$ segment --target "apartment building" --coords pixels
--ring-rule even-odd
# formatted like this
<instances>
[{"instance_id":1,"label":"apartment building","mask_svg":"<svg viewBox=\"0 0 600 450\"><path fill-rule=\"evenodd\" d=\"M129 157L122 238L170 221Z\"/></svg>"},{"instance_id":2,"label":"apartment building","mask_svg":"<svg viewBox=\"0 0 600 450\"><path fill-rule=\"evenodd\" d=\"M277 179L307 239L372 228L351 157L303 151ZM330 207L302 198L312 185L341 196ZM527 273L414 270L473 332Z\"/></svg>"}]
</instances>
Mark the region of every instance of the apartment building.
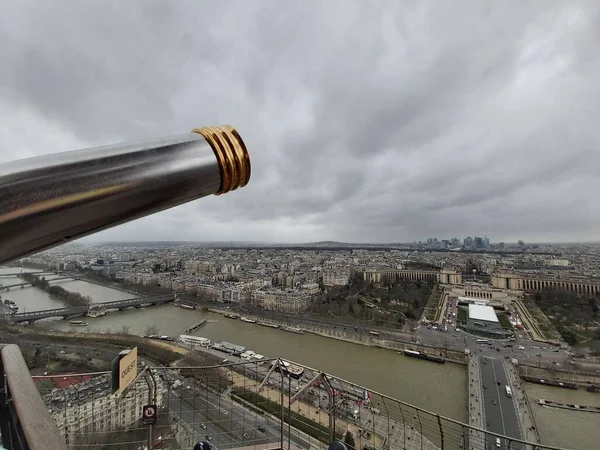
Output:
<instances>
[{"instance_id":1,"label":"apartment building","mask_svg":"<svg viewBox=\"0 0 600 450\"><path fill-rule=\"evenodd\" d=\"M298 312L307 309L310 304L311 295L307 292L299 291L285 291L263 288L251 292L251 304L254 306L269 310L284 312Z\"/></svg>"},{"instance_id":2,"label":"apartment building","mask_svg":"<svg viewBox=\"0 0 600 450\"><path fill-rule=\"evenodd\" d=\"M43 399L49 408L51 415L67 445L84 440L86 435L127 430L138 426L142 416L142 407L149 402L149 392L147 384L142 381L133 386L126 396L121 397L118 393L110 394L110 378L101 376L77 385L72 385L65 389L55 389ZM162 405L166 387L161 381L157 379L156 400L158 405Z\"/></svg>"},{"instance_id":3,"label":"apartment building","mask_svg":"<svg viewBox=\"0 0 600 450\"><path fill-rule=\"evenodd\" d=\"M230 284L226 283L217 285L205 284L198 284L196 287L196 294L209 301L214 301L228 303L244 303L250 300L250 288L244 283L240 283Z\"/></svg>"},{"instance_id":4,"label":"apartment building","mask_svg":"<svg viewBox=\"0 0 600 450\"><path fill-rule=\"evenodd\" d=\"M352 272L350 268L344 269L337 269L327 268L323 273L323 284L326 286L343 286L348 284Z\"/></svg>"}]
</instances>

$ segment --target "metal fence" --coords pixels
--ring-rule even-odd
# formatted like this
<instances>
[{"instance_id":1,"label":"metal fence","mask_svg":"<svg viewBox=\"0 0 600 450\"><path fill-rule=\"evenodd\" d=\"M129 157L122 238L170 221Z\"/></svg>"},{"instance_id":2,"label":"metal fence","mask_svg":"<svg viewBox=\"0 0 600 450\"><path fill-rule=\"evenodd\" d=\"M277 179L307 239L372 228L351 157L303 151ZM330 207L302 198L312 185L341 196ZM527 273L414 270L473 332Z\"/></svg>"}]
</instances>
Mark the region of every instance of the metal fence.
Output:
<instances>
[{"instance_id":1,"label":"metal fence","mask_svg":"<svg viewBox=\"0 0 600 450\"><path fill-rule=\"evenodd\" d=\"M124 395L111 394L110 375L106 373L33 377L38 388L69 449L140 449L149 448L192 449L194 443L202 440L209 441L215 449L252 447L259 448L325 449L334 438L345 441L349 449L391 449L420 450L447 449L496 449L496 438L501 438L501 449L557 449L539 444L532 444L487 432L407 404L341 379L295 363L276 359L205 367L165 367L139 368L145 371ZM154 404L158 407L155 425L144 425L141 420L143 406Z\"/></svg>"}]
</instances>

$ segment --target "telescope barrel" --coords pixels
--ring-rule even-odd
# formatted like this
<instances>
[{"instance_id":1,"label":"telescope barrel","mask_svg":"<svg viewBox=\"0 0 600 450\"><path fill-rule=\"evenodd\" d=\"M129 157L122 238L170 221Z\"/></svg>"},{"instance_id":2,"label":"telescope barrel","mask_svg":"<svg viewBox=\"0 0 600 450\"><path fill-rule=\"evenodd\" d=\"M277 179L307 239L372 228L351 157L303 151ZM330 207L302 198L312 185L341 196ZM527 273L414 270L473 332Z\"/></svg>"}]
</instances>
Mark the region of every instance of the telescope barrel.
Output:
<instances>
[{"instance_id":1,"label":"telescope barrel","mask_svg":"<svg viewBox=\"0 0 600 450\"><path fill-rule=\"evenodd\" d=\"M189 133L151 141L105 146L48 155L15 161L0 165L0 264L19 258L197 199L213 194L223 194L245 186L250 178L250 162L247 150L239 134L230 126L197 128Z\"/></svg>"}]
</instances>

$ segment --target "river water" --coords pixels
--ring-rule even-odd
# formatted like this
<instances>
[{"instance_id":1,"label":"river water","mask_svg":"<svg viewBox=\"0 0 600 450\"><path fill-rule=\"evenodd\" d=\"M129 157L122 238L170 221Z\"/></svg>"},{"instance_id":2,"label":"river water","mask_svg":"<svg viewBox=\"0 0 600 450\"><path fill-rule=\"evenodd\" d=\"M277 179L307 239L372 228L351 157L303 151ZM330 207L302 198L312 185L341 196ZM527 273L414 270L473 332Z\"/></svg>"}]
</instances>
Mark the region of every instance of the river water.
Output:
<instances>
[{"instance_id":1,"label":"river water","mask_svg":"<svg viewBox=\"0 0 600 450\"><path fill-rule=\"evenodd\" d=\"M467 386L466 368L455 364L440 365L401 356L390 350L376 349L311 334L300 335L225 318L220 314L182 309L169 304L112 312L101 318L85 318L89 324L85 331L118 332L126 328L130 333L144 335L149 326L157 326L159 334L174 336L184 333L188 327L203 319L210 320L206 325L192 334L215 340L224 340L241 345L269 357L280 356L324 371L392 397L463 422L466 420ZM591 405L600 404L600 394L560 389L526 383L526 387L543 442L552 445L585 450L597 449L597 426L600 414L543 408L534 403L537 398ZM9 292L0 292L0 296L15 301L22 312L63 307L63 303L37 288L12 288ZM134 294L81 281L56 281L67 290L90 296L96 302L101 302L131 298ZM66 320L40 321L35 326L60 330L75 330ZM0 277L0 282L6 285L19 283L19 278ZM13 268L0 268L0 274L22 270ZM576 445L572 440L577 435Z\"/></svg>"}]
</instances>

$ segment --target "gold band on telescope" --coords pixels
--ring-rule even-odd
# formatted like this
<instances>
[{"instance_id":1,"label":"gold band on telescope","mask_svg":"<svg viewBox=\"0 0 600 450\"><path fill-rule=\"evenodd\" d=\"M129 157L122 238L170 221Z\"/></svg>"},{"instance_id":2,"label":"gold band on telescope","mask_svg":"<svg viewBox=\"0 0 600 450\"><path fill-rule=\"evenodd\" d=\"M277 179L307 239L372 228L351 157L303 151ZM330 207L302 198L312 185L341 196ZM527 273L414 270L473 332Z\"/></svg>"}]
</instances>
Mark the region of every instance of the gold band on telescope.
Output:
<instances>
[{"instance_id":1,"label":"gold band on telescope","mask_svg":"<svg viewBox=\"0 0 600 450\"><path fill-rule=\"evenodd\" d=\"M235 129L231 125L197 128L191 131L202 135L211 146L217 158L220 167L221 175L221 185L219 191L214 195L220 195L245 186L249 182L251 174L251 168L249 155L246 147L242 139Z\"/></svg>"}]
</instances>

